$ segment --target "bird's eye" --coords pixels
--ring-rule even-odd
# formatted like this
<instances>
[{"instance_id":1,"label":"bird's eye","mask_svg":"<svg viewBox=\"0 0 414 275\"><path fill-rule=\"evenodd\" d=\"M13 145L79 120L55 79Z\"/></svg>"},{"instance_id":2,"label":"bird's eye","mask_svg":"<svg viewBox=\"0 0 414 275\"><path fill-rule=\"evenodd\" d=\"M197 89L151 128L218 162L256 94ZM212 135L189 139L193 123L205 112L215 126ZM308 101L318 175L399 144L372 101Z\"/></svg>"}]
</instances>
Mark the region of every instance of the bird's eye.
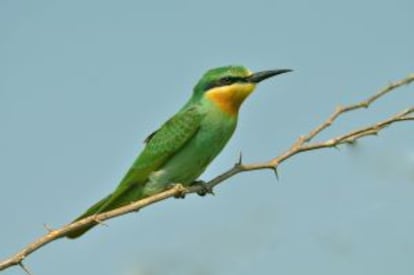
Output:
<instances>
[{"instance_id":1,"label":"bird's eye","mask_svg":"<svg viewBox=\"0 0 414 275\"><path fill-rule=\"evenodd\" d=\"M233 79L230 77L223 77L220 81L222 85L226 85L231 84L233 83Z\"/></svg>"}]
</instances>

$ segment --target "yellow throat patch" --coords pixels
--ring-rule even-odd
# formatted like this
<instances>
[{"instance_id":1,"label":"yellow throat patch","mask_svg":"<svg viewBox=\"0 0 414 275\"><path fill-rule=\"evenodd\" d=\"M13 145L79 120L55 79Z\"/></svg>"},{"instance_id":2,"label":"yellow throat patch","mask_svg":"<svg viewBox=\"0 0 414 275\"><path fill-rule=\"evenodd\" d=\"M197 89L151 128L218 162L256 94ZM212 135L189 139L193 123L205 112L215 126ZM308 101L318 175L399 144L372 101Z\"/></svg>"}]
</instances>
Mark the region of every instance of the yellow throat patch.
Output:
<instances>
[{"instance_id":1,"label":"yellow throat patch","mask_svg":"<svg viewBox=\"0 0 414 275\"><path fill-rule=\"evenodd\" d=\"M255 87L255 84L251 83L237 83L231 85L219 87L208 90L205 94L206 97L213 102L223 111L231 115L237 115L239 109L243 101L251 94Z\"/></svg>"}]
</instances>

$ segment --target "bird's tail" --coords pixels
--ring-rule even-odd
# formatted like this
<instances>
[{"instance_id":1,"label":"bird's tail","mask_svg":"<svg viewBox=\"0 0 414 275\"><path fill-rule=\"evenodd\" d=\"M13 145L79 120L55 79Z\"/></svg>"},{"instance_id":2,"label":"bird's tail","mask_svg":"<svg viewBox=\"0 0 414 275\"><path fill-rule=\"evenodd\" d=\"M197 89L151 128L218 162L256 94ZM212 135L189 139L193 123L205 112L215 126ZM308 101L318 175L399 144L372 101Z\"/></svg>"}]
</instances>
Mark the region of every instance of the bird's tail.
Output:
<instances>
[{"instance_id":1,"label":"bird's tail","mask_svg":"<svg viewBox=\"0 0 414 275\"><path fill-rule=\"evenodd\" d=\"M88 209L85 213L80 216L73 221L74 222L78 221L89 216L94 215L115 209L116 208L126 205L143 197L142 190L142 186L130 185L128 186L121 186L118 188L111 194L99 201ZM79 237L92 228L98 224L98 221L91 224L76 230L68 233L66 237L73 239Z\"/></svg>"},{"instance_id":2,"label":"bird's tail","mask_svg":"<svg viewBox=\"0 0 414 275\"><path fill-rule=\"evenodd\" d=\"M104 198L93 205L84 213L73 221L74 222L78 221L89 216L93 215L109 210L105 205L111 199L112 195L111 193L110 195ZM72 239L77 238L79 237L92 228L98 224L97 222L90 225L86 226L74 231L70 232L66 235L66 237Z\"/></svg>"}]
</instances>

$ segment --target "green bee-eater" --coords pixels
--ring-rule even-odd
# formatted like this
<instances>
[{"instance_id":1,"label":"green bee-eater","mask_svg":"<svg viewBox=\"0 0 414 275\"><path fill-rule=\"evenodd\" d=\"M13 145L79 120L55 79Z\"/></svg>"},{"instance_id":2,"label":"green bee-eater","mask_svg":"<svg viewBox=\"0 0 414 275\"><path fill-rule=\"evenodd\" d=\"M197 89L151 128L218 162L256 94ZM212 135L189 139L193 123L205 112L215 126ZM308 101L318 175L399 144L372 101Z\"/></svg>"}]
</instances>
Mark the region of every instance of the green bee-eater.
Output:
<instances>
[{"instance_id":1,"label":"green bee-eater","mask_svg":"<svg viewBox=\"0 0 414 275\"><path fill-rule=\"evenodd\" d=\"M232 135L236 127L239 109L243 101L252 93L257 83L273 76L292 71L287 69L271 70L254 73L242 66L225 66L207 71L195 86L191 98L178 112L145 140L146 146L137 158L114 192L95 204L76 220L122 206L164 190L174 183L179 183L189 186L200 176L209 164L223 148ZM73 238L78 237L97 224L95 224L70 233L66 237Z\"/></svg>"}]
</instances>

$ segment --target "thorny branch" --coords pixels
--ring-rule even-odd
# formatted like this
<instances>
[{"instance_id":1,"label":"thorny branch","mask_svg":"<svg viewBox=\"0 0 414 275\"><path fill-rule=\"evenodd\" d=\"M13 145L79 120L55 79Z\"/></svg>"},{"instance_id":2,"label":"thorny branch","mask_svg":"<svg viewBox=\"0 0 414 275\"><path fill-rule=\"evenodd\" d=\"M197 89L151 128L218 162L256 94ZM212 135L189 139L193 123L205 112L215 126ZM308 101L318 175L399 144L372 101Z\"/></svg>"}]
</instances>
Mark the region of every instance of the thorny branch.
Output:
<instances>
[{"instance_id":1,"label":"thorny branch","mask_svg":"<svg viewBox=\"0 0 414 275\"><path fill-rule=\"evenodd\" d=\"M27 256L49 243L63 237L68 233L97 222L101 224L106 220L132 212L135 212L147 206L169 198L184 196L185 194L205 192L207 190L211 190L217 185L229 178L237 174L248 171L268 169L272 170L277 174L277 168L283 162L299 153L326 148L333 148L343 144L350 144L361 138L368 136L376 135L386 127L397 122L414 121L414 105L384 120L346 133L320 142L312 142L313 139L335 122L337 118L348 112L369 107L373 103L392 91L402 86L407 85L414 81L414 74L407 75L407 77L392 83L380 90L372 96L356 104L337 107L335 111L323 122L308 133L307 135L301 136L284 152L272 159L261 163L243 164L241 156L238 162L230 169L206 183L202 185L198 184L185 188L180 184L176 184L170 189L119 208L82 219L78 221L64 226L58 229L53 229L46 227L48 233L37 239L15 254L8 258L0 262L0 271L18 265L28 274L31 273L23 263L23 261Z\"/></svg>"}]
</instances>

